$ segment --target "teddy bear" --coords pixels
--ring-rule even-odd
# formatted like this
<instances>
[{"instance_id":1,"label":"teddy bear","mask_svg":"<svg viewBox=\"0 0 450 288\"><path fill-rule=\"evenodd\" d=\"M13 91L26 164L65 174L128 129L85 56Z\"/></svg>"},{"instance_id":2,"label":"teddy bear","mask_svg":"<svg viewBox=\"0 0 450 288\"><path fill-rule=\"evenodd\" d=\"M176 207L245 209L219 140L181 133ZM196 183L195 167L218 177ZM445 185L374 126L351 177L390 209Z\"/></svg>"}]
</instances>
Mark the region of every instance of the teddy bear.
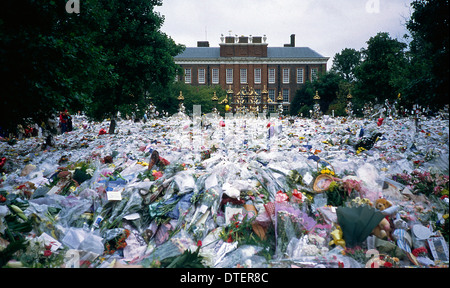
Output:
<instances>
[{"instance_id":1,"label":"teddy bear","mask_svg":"<svg viewBox=\"0 0 450 288\"><path fill-rule=\"evenodd\" d=\"M392 203L386 199L384 198L380 198L375 201L375 208L376 208L381 211L382 211L388 208L392 207Z\"/></svg>"},{"instance_id":2,"label":"teddy bear","mask_svg":"<svg viewBox=\"0 0 450 288\"><path fill-rule=\"evenodd\" d=\"M389 222L386 218L383 218L377 226L372 230L372 234L381 239L387 238L391 238L390 237L391 226Z\"/></svg>"},{"instance_id":3,"label":"teddy bear","mask_svg":"<svg viewBox=\"0 0 450 288\"><path fill-rule=\"evenodd\" d=\"M390 238L391 226L390 222L387 218L383 218L377 226L372 230L372 234L381 239L388 238ZM392 203L386 199L384 198L380 198L375 201L375 208L381 211L382 211L388 208L392 207Z\"/></svg>"}]
</instances>

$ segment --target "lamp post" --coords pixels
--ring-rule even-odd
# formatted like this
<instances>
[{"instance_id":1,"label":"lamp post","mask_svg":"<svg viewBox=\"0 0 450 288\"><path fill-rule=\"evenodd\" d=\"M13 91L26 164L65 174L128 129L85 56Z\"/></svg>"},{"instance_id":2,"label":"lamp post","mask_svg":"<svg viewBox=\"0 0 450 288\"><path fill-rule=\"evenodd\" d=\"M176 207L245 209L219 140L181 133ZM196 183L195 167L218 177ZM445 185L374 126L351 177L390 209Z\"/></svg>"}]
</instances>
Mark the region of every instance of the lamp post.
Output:
<instances>
[{"instance_id":1,"label":"lamp post","mask_svg":"<svg viewBox=\"0 0 450 288\"><path fill-rule=\"evenodd\" d=\"M185 112L185 108L183 103L184 99L184 97L182 93L182 91L180 91L180 93L177 99L178 99L179 103L179 112L180 114L184 114Z\"/></svg>"},{"instance_id":2,"label":"lamp post","mask_svg":"<svg viewBox=\"0 0 450 288\"><path fill-rule=\"evenodd\" d=\"M261 91L262 96L261 101L262 107L262 111L264 115L265 116L267 112L268 96L268 92L265 85L264 84L264 88L262 92Z\"/></svg>"},{"instance_id":3,"label":"lamp post","mask_svg":"<svg viewBox=\"0 0 450 288\"><path fill-rule=\"evenodd\" d=\"M219 114L217 108L218 98L215 91L214 92L212 99L211 99L213 102L214 107L213 107L212 111L214 115L218 115Z\"/></svg>"},{"instance_id":4,"label":"lamp post","mask_svg":"<svg viewBox=\"0 0 450 288\"><path fill-rule=\"evenodd\" d=\"M283 107L282 103L283 99L282 92L280 91L276 100L277 100L278 106L278 116L281 117L283 113Z\"/></svg>"},{"instance_id":5,"label":"lamp post","mask_svg":"<svg viewBox=\"0 0 450 288\"><path fill-rule=\"evenodd\" d=\"M319 118L321 114L320 109L320 103L319 105L320 96L318 95L318 91L316 91L316 93L313 99L315 102L314 106L313 107L313 118L317 119Z\"/></svg>"}]
</instances>

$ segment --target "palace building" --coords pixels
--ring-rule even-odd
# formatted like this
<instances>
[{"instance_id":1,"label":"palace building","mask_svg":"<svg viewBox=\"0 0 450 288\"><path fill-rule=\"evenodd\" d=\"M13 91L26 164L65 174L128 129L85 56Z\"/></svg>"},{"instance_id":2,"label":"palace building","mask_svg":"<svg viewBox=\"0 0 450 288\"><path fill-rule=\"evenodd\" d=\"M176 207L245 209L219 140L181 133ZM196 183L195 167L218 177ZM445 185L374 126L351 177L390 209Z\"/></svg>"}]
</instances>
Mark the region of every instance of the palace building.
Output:
<instances>
[{"instance_id":1,"label":"palace building","mask_svg":"<svg viewBox=\"0 0 450 288\"><path fill-rule=\"evenodd\" d=\"M192 86L210 85L209 86L219 85L230 93L236 96L242 91L250 91L256 95L260 104L269 112L273 112L278 108L269 104L282 103L284 111L288 111L291 102L297 90L307 81L311 81L320 74L326 72L329 57L325 57L311 49L307 47L295 47L295 35L291 35L290 43L280 47L269 47L266 36L240 36L222 36L220 46L211 48L208 41L199 41L196 47L188 47L179 55L175 56L175 63L181 66L184 72L183 79L176 79ZM233 108L233 112L236 112L237 103L231 98L230 103Z\"/></svg>"}]
</instances>

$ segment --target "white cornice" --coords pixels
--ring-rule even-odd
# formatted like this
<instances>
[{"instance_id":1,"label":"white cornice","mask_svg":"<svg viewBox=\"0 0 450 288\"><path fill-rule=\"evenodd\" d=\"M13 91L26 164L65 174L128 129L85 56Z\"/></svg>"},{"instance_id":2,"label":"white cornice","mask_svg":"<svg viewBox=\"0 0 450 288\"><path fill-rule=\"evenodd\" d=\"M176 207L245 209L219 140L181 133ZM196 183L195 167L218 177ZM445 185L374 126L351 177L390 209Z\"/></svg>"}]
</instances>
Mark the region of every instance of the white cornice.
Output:
<instances>
[{"instance_id":1,"label":"white cornice","mask_svg":"<svg viewBox=\"0 0 450 288\"><path fill-rule=\"evenodd\" d=\"M228 58L212 59L175 59L175 63L179 65L234 65L238 64L257 65L271 65L276 64L285 65L302 64L300 65L317 64L326 64L330 57L318 58L312 58L296 59L282 58L284 59L276 58L252 58L240 57L238 58L232 57Z\"/></svg>"}]
</instances>

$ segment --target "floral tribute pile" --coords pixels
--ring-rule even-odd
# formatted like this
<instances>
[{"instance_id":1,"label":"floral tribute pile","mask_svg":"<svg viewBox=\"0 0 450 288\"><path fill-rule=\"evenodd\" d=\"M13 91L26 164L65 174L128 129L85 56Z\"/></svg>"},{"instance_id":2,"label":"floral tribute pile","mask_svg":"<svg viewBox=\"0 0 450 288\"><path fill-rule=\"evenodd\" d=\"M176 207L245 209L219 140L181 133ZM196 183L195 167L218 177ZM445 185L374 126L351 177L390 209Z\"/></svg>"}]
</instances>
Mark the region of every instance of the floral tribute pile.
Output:
<instances>
[{"instance_id":1,"label":"floral tribute pile","mask_svg":"<svg viewBox=\"0 0 450 288\"><path fill-rule=\"evenodd\" d=\"M0 183L0 267L144 267L148 268L209 267L219 268L238 267L268 268L272 267L383 268L410 267L448 267L449 220L448 121L437 119L422 119L422 132L416 132L413 119L387 119L381 126L372 120L331 118L316 120L297 118L291 119L219 118L215 116L203 119L201 125L186 116L176 115L143 123L124 120L118 121L116 134L107 134L108 122L93 123L78 115L74 120L74 131L56 136L54 146L43 146L40 136L13 141L0 139L1 174ZM377 136L373 146L363 149L356 144L369 133Z\"/></svg>"}]
</instances>

